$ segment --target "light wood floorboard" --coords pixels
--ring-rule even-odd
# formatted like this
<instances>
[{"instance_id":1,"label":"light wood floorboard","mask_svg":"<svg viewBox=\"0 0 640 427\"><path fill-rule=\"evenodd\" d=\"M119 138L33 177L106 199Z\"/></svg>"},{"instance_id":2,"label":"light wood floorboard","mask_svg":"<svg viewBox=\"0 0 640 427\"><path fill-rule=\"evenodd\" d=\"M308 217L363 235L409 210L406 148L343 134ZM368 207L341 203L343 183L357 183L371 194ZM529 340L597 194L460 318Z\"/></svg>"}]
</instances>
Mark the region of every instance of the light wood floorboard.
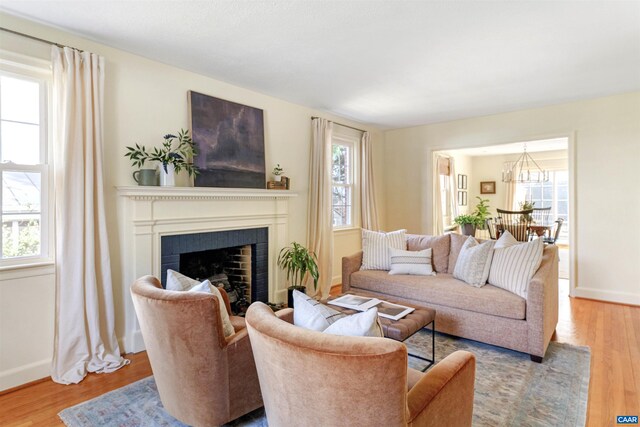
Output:
<instances>
[{"instance_id":1,"label":"light wood floorboard","mask_svg":"<svg viewBox=\"0 0 640 427\"><path fill-rule=\"evenodd\" d=\"M571 344L591 347L591 375L587 426L616 426L615 415L640 415L640 307L634 307L568 297L568 281L561 281L560 291L560 317L554 340ZM0 426L12 427L33 426L63 426L57 415L62 409L72 406L151 375L151 371L146 352L127 355L132 364L111 374L90 374L81 384L64 386L48 380L0 395Z\"/></svg>"}]
</instances>

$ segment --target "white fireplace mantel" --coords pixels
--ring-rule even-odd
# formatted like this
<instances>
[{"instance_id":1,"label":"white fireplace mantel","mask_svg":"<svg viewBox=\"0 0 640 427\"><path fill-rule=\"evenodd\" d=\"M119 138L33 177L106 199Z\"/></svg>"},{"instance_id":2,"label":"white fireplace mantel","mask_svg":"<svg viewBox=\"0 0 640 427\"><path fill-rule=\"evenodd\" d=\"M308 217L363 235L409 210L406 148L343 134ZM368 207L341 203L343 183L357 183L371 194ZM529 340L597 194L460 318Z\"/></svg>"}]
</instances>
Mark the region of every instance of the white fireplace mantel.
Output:
<instances>
[{"instance_id":1,"label":"white fireplace mantel","mask_svg":"<svg viewBox=\"0 0 640 427\"><path fill-rule=\"evenodd\" d=\"M195 187L163 187L127 186L117 188L119 212L119 239L123 304L125 308L125 336L121 339L125 352L135 352L143 350L144 346L129 291L130 286L136 278L146 275L161 276L161 236L254 228L267 228L269 244L268 269L269 301L280 302L286 300L286 287L276 263L278 250L288 244L288 203L290 198L297 197L296 193L286 190L238 189Z\"/></svg>"}]
</instances>

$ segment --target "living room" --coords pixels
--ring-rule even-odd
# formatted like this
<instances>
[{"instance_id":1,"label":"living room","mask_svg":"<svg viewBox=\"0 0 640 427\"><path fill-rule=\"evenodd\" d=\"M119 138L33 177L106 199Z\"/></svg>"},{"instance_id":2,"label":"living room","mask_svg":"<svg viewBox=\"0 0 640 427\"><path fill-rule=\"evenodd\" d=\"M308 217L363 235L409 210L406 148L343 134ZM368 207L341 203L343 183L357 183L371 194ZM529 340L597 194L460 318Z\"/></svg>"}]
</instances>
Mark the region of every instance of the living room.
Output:
<instances>
[{"instance_id":1,"label":"living room","mask_svg":"<svg viewBox=\"0 0 640 427\"><path fill-rule=\"evenodd\" d=\"M113 373L89 376L78 385L50 384L43 398L29 383L50 377L56 317L56 263L65 262L53 256L54 241L48 242L48 261L25 265L3 265L0 278L0 390L15 390L0 396L0 424L60 424L57 412L151 375L128 289L135 279L146 274L160 275L158 248L148 243L145 261L137 259L145 225L164 217L140 217L144 196L140 191L175 191L163 188L136 188L131 161L124 156L130 145L160 146L163 135L192 127L187 94L191 91L257 108L264 112L264 164L268 173L279 163L290 181L290 191L272 204L255 195L248 201L229 201L219 194L211 200L194 200L199 194L190 194L182 208L188 216L191 208L215 212L217 227L231 227L232 220L257 221L256 217L272 217L270 302L286 301L286 275L275 267L274 255L291 242L307 243L311 191L309 158L312 150L311 117L332 121L347 140L352 128L370 133L379 230L405 230L414 234L435 234L433 153L556 138L567 138L571 207L571 297L560 292L560 311L555 341L591 347L588 404L585 415L587 425L616 425L615 417L640 413L640 372L638 368L640 334L640 248L638 230L630 213L640 209L634 190L640 182L634 165L640 158L640 61L638 2L575 4L561 1L555 10L528 1L519 7L500 2L484 7L463 2L457 8L438 1L431 6L400 1L398 8L383 1L374 5L278 2L239 6L214 1L210 7L178 1L157 9L157 17L145 3L18 2L4 1L0 9L0 26L20 34L1 32L2 64L25 63L30 69L51 67L51 46L24 35L102 55L106 59L103 137L104 196L113 288L113 323L120 350L132 363ZM359 220L333 232L333 253L329 277L332 285L341 284L342 259L362 249ZM421 55L395 57L394 43L405 42L418 53L426 42L440 68ZM436 28L412 43L410 35L390 39L403 28L418 28L422 20ZM51 394L61 396L51 419L35 408L34 401L51 399ZM471 88L464 86L472 64L497 63L483 68ZM516 24L531 26L544 41L528 37L507 38L519 32ZM357 12L369 12L377 19L355 32ZM27 403L7 411L5 403L22 390ZM71 16L79 22L92 15L101 25L75 26L67 23ZM296 37L311 34L320 51L310 44L297 49ZM378 84L357 82L374 67ZM341 79L351 82L354 90L339 92ZM291 56L270 53L279 46L292 50ZM328 29L319 23L320 17L336 17ZM469 25L463 36L446 28ZM330 104L313 97L317 92L334 99ZM209 40L197 36L208 33L211 21L216 28ZM153 216L172 208L159 202ZM476 30L487 39L479 50ZM361 217L361 206L354 206L355 219ZM339 74L346 63L355 71ZM380 44L373 48L366 37L372 37ZM465 10L463 23L456 23L458 14ZM423 81L438 79L435 89ZM190 185L184 173L178 185ZM405 105L416 96L424 101ZM501 21L499 9L510 15ZM606 212L615 205L623 212ZM576 32L587 40L578 44Z\"/></svg>"}]
</instances>

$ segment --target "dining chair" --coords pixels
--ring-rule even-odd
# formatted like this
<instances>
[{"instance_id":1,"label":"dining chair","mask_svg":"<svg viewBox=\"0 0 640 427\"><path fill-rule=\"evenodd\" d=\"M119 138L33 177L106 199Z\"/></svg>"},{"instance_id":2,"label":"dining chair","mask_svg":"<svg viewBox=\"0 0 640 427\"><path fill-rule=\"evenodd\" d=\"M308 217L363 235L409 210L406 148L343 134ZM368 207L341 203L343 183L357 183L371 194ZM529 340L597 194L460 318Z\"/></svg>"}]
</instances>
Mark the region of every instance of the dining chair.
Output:
<instances>
[{"instance_id":1,"label":"dining chair","mask_svg":"<svg viewBox=\"0 0 640 427\"><path fill-rule=\"evenodd\" d=\"M559 237L559 236L564 220L563 218L558 218L555 222L555 226L553 234L548 237L544 237L544 243L551 244L555 244Z\"/></svg>"},{"instance_id":2,"label":"dining chair","mask_svg":"<svg viewBox=\"0 0 640 427\"><path fill-rule=\"evenodd\" d=\"M499 233L500 234L505 231L509 231L516 240L524 242L529 241L529 226L532 220L533 209L514 211L500 209L496 209L499 222L496 222Z\"/></svg>"},{"instance_id":3,"label":"dining chair","mask_svg":"<svg viewBox=\"0 0 640 427\"><path fill-rule=\"evenodd\" d=\"M551 207L534 208L534 206L532 214L532 222L538 224L544 225L548 225L550 222Z\"/></svg>"}]
</instances>

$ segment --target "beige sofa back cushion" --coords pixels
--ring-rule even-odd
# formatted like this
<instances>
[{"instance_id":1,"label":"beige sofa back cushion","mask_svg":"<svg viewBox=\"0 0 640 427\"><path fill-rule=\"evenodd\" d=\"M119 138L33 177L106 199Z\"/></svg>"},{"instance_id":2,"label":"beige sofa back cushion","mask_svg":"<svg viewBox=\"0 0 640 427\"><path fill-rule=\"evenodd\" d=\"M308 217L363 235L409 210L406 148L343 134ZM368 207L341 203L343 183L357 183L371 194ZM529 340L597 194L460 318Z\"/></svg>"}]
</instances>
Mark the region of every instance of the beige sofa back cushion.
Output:
<instances>
[{"instance_id":1,"label":"beige sofa back cushion","mask_svg":"<svg viewBox=\"0 0 640 427\"><path fill-rule=\"evenodd\" d=\"M410 251L418 251L430 248L432 249L432 254L433 266L437 274L438 273L444 273L448 272L448 260L450 249L450 235L448 234L437 236L406 234L407 244L407 249Z\"/></svg>"}]
</instances>

